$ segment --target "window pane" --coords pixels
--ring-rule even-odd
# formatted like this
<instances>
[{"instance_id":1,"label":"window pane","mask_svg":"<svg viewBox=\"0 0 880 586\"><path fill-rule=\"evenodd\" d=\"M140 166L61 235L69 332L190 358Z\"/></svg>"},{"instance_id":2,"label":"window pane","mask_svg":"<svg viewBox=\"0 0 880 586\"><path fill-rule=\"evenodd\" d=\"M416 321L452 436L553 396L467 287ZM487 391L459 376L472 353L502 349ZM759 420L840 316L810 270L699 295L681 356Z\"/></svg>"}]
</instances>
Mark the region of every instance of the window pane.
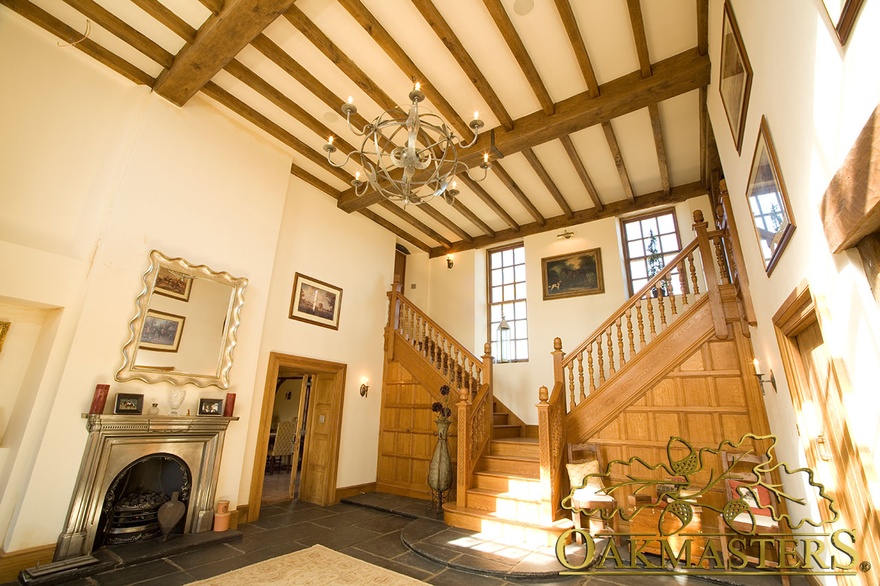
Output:
<instances>
[{"instance_id":1,"label":"window pane","mask_svg":"<svg viewBox=\"0 0 880 586\"><path fill-rule=\"evenodd\" d=\"M491 344L491 354L492 356L497 358L499 356L498 347L498 342L493 340Z\"/></svg>"},{"instance_id":2,"label":"window pane","mask_svg":"<svg viewBox=\"0 0 880 586\"><path fill-rule=\"evenodd\" d=\"M647 282L647 279L633 279L633 286L634 292L638 292L642 287L644 287Z\"/></svg>"},{"instance_id":3,"label":"window pane","mask_svg":"<svg viewBox=\"0 0 880 586\"><path fill-rule=\"evenodd\" d=\"M628 241L638 239L642 237L642 235L639 222L630 222L625 224L626 238Z\"/></svg>"},{"instance_id":4,"label":"window pane","mask_svg":"<svg viewBox=\"0 0 880 586\"><path fill-rule=\"evenodd\" d=\"M663 252L678 251L678 242L677 238L675 234L669 234L661 237L660 241Z\"/></svg>"},{"instance_id":5,"label":"window pane","mask_svg":"<svg viewBox=\"0 0 880 586\"><path fill-rule=\"evenodd\" d=\"M518 247L513 250L514 256L514 262L518 264L525 264L525 258L524 247Z\"/></svg>"},{"instance_id":6,"label":"window pane","mask_svg":"<svg viewBox=\"0 0 880 586\"><path fill-rule=\"evenodd\" d=\"M631 277L635 279L647 277L647 270L645 262L642 260L630 261L630 267Z\"/></svg>"},{"instance_id":7,"label":"window pane","mask_svg":"<svg viewBox=\"0 0 880 586\"><path fill-rule=\"evenodd\" d=\"M657 218L658 227L661 234L675 233L675 224L673 218L673 214L665 214Z\"/></svg>"},{"instance_id":8,"label":"window pane","mask_svg":"<svg viewBox=\"0 0 880 586\"><path fill-rule=\"evenodd\" d=\"M514 309L509 315L509 317L517 319L526 319L526 303L521 301L514 304Z\"/></svg>"},{"instance_id":9,"label":"window pane","mask_svg":"<svg viewBox=\"0 0 880 586\"><path fill-rule=\"evenodd\" d=\"M501 310L500 306L496 305L490 305L490 321L494 323L500 322L501 316Z\"/></svg>"},{"instance_id":10,"label":"window pane","mask_svg":"<svg viewBox=\"0 0 880 586\"><path fill-rule=\"evenodd\" d=\"M517 283L515 286L515 298L519 300L520 299L525 299L526 295L526 288L525 283Z\"/></svg>"},{"instance_id":11,"label":"window pane","mask_svg":"<svg viewBox=\"0 0 880 586\"><path fill-rule=\"evenodd\" d=\"M501 277L502 279L502 271L499 269L491 271L491 285L497 286L502 284Z\"/></svg>"},{"instance_id":12,"label":"window pane","mask_svg":"<svg viewBox=\"0 0 880 586\"><path fill-rule=\"evenodd\" d=\"M515 296L514 285L506 285L503 287L504 291L504 301L510 301L514 300Z\"/></svg>"},{"instance_id":13,"label":"window pane","mask_svg":"<svg viewBox=\"0 0 880 586\"><path fill-rule=\"evenodd\" d=\"M636 240L628 243L629 250L629 257L640 257L645 256L644 244L642 240Z\"/></svg>"},{"instance_id":14,"label":"window pane","mask_svg":"<svg viewBox=\"0 0 880 586\"><path fill-rule=\"evenodd\" d=\"M504 303L502 306L502 312L506 319L511 319L514 317L514 303Z\"/></svg>"},{"instance_id":15,"label":"window pane","mask_svg":"<svg viewBox=\"0 0 880 586\"><path fill-rule=\"evenodd\" d=\"M490 265L492 269L500 268L501 266L502 256L500 252L493 252L490 257L491 261Z\"/></svg>"},{"instance_id":16,"label":"window pane","mask_svg":"<svg viewBox=\"0 0 880 586\"><path fill-rule=\"evenodd\" d=\"M513 264L513 250L510 249L502 251L502 262L504 266L508 266Z\"/></svg>"},{"instance_id":17,"label":"window pane","mask_svg":"<svg viewBox=\"0 0 880 586\"><path fill-rule=\"evenodd\" d=\"M514 267L514 277L515 281L520 282L524 282L526 279L525 265L519 264Z\"/></svg>"},{"instance_id":18,"label":"window pane","mask_svg":"<svg viewBox=\"0 0 880 586\"><path fill-rule=\"evenodd\" d=\"M510 284L514 282L514 272L512 267L505 267L502 271L503 284Z\"/></svg>"},{"instance_id":19,"label":"window pane","mask_svg":"<svg viewBox=\"0 0 880 586\"><path fill-rule=\"evenodd\" d=\"M525 320L515 320L516 328L516 339L527 339L528 334L527 321Z\"/></svg>"},{"instance_id":20,"label":"window pane","mask_svg":"<svg viewBox=\"0 0 880 586\"><path fill-rule=\"evenodd\" d=\"M499 303L503 301L502 296L502 287L492 287L492 296L491 303Z\"/></svg>"},{"instance_id":21,"label":"window pane","mask_svg":"<svg viewBox=\"0 0 880 586\"><path fill-rule=\"evenodd\" d=\"M663 258L664 266L669 264L674 258L676 255L676 253L672 253L668 254L665 254Z\"/></svg>"},{"instance_id":22,"label":"window pane","mask_svg":"<svg viewBox=\"0 0 880 586\"><path fill-rule=\"evenodd\" d=\"M656 218L648 218L650 219L641 220L641 224L642 232L644 237L648 237L652 231L655 236L659 234Z\"/></svg>"}]
</instances>

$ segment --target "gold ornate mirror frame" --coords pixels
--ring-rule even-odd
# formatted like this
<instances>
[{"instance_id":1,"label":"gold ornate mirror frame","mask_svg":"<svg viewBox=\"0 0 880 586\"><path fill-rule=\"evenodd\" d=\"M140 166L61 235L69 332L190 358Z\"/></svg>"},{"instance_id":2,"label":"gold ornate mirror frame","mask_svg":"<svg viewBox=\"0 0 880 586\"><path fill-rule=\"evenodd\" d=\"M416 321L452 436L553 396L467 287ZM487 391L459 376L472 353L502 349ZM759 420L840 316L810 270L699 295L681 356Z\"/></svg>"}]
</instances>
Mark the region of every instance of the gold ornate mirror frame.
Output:
<instances>
[{"instance_id":1,"label":"gold ornate mirror frame","mask_svg":"<svg viewBox=\"0 0 880 586\"><path fill-rule=\"evenodd\" d=\"M170 258L153 249L150 253L150 266L143 276L143 288L136 300L136 313L129 324L130 338L122 349L123 364L114 377L118 382L140 380L149 383L168 382L177 385L192 384L198 387L216 386L222 389L229 388L229 372L232 366L232 353L236 343L236 333L240 323L240 315L243 304L243 293L248 281L244 278L236 278L225 272L216 272L203 265L193 265L181 258ZM191 345L204 346L209 353L213 347L218 349L216 366L213 371L200 372L174 366L144 364L138 361L138 353L161 351L163 356L173 357L186 339L187 334L194 335L195 323L184 328L189 310L194 323L199 303L197 291L203 287L212 288L220 304L225 304L224 311L218 311L212 318L220 335L215 344L214 339L189 341ZM175 330L167 349L161 350L162 340L155 344L144 337L144 330L149 318L151 324L167 321ZM162 280L156 289L160 273L165 281L169 277L180 282L181 288L178 292ZM168 313L168 303L177 304L175 314ZM228 303L224 291L210 283L229 288ZM169 289L162 289L163 282ZM205 320L200 314L197 319Z\"/></svg>"}]
</instances>

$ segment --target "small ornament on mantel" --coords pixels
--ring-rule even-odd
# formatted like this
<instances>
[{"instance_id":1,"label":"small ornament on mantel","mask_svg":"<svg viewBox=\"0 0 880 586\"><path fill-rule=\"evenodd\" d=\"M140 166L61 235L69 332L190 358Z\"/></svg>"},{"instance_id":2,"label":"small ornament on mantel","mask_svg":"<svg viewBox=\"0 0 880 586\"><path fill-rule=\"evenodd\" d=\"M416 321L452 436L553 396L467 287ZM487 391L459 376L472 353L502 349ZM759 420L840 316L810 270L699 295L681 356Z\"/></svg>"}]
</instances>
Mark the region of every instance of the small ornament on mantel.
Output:
<instances>
[{"instance_id":1,"label":"small ornament on mantel","mask_svg":"<svg viewBox=\"0 0 880 586\"><path fill-rule=\"evenodd\" d=\"M109 392L109 384L97 384L95 390L92 403L88 414L103 414L104 409Z\"/></svg>"},{"instance_id":2,"label":"small ornament on mantel","mask_svg":"<svg viewBox=\"0 0 880 586\"><path fill-rule=\"evenodd\" d=\"M147 412L147 414L152 416L160 414L159 413L158 403L154 402Z\"/></svg>"},{"instance_id":3,"label":"small ornament on mantel","mask_svg":"<svg viewBox=\"0 0 880 586\"><path fill-rule=\"evenodd\" d=\"M191 412L189 408L187 410L187 414L186 414L188 417L191 416Z\"/></svg>"}]
</instances>

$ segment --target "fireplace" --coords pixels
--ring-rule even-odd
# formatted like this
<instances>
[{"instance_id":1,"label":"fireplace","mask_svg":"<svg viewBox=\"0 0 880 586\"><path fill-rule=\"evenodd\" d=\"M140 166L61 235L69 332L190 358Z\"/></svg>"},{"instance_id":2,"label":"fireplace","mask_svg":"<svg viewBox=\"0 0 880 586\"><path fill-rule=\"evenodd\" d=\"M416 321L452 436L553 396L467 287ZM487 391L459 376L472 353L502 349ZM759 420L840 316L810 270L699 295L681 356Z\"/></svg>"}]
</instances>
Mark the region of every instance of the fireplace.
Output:
<instances>
[{"instance_id":1,"label":"fireplace","mask_svg":"<svg viewBox=\"0 0 880 586\"><path fill-rule=\"evenodd\" d=\"M157 509L172 492L178 492L188 508L179 532L194 534L212 529L214 500L224 438L228 423L239 418L112 415L85 415L89 434L63 533L59 537L55 555L56 561L89 554L96 548L141 532L142 536L127 542L152 538L155 534L153 505ZM141 499L148 493L156 493L152 498L163 501L143 508Z\"/></svg>"}]
</instances>

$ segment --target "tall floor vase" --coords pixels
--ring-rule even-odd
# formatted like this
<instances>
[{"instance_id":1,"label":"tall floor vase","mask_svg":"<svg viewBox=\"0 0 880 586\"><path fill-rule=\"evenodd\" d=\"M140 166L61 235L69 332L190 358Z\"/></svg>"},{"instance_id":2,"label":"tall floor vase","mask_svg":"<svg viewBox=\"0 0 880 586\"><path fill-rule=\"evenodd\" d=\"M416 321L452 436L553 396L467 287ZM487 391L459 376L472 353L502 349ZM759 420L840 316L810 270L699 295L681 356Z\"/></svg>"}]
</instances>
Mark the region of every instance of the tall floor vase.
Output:
<instances>
[{"instance_id":1,"label":"tall floor vase","mask_svg":"<svg viewBox=\"0 0 880 586\"><path fill-rule=\"evenodd\" d=\"M431 489L432 495L431 508L437 512L441 511L444 500L448 500L448 492L452 485L452 469L447 440L448 429L451 423L449 419L440 419L436 420L438 430L438 440L429 466L428 477L428 484Z\"/></svg>"}]
</instances>

